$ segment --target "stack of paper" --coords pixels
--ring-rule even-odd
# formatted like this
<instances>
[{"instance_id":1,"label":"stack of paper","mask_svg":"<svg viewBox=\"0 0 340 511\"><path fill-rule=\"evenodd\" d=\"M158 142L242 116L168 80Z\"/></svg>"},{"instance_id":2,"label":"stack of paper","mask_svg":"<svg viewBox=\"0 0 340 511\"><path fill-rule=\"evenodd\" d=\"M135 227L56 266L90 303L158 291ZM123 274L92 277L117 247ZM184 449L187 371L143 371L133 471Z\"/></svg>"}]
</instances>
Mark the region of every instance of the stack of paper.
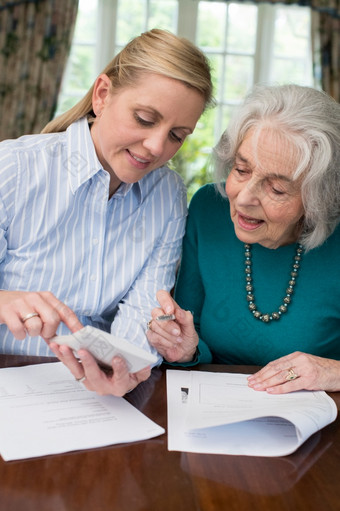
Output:
<instances>
[{"instance_id":1,"label":"stack of paper","mask_svg":"<svg viewBox=\"0 0 340 511\"><path fill-rule=\"evenodd\" d=\"M72 377L69 371L61 362L13 368L0 369L0 454L5 461L47 455L148 439L163 434L164 430L141 413L124 399L112 396L101 396L89 391Z\"/></svg>"},{"instance_id":2,"label":"stack of paper","mask_svg":"<svg viewBox=\"0 0 340 511\"><path fill-rule=\"evenodd\" d=\"M215 373L198 371L167 370L168 421L168 450L205 453L263 456L282 456L292 453L311 435L336 419L337 409L335 402L324 392L301 391L282 395L272 395L249 388L247 384L247 375L238 374Z\"/></svg>"}]
</instances>

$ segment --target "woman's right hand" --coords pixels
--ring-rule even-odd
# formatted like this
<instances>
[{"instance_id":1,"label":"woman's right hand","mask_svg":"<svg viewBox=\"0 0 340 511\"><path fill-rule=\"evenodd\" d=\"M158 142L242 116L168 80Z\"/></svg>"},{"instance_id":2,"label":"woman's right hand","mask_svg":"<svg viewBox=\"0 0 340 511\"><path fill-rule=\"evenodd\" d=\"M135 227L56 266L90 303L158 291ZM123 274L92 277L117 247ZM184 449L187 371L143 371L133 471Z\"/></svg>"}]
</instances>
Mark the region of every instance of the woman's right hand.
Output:
<instances>
[{"instance_id":1,"label":"woman's right hand","mask_svg":"<svg viewBox=\"0 0 340 511\"><path fill-rule=\"evenodd\" d=\"M76 315L70 308L60 301L51 292L38 292L8 291L0 290L0 323L5 323L16 339L21 340L28 336L41 336L47 341L56 335L57 327L62 321L73 333L83 327ZM34 315L25 320L25 317L34 313Z\"/></svg>"},{"instance_id":2,"label":"woman's right hand","mask_svg":"<svg viewBox=\"0 0 340 511\"><path fill-rule=\"evenodd\" d=\"M169 362L188 362L192 361L195 354L198 343L198 336L194 326L192 313L181 309L168 292L160 289L157 294L157 298L161 307L153 309L152 314L152 319L149 323L149 327L147 331L147 337L151 345L161 354L163 358ZM176 319L162 322L156 320L157 316L174 314Z\"/></svg>"}]
</instances>

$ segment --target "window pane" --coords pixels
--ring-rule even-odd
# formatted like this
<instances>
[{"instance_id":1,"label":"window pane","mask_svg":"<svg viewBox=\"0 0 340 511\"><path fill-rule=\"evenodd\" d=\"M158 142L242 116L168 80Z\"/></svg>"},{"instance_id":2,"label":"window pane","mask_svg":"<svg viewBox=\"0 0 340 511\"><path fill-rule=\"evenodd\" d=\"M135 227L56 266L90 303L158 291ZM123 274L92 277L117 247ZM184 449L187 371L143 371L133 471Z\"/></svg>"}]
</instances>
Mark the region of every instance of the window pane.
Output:
<instances>
[{"instance_id":1,"label":"window pane","mask_svg":"<svg viewBox=\"0 0 340 511\"><path fill-rule=\"evenodd\" d=\"M222 108L222 120L221 127L219 135L220 136L227 127L229 123L231 117L235 106L231 105L224 105Z\"/></svg>"},{"instance_id":2,"label":"window pane","mask_svg":"<svg viewBox=\"0 0 340 511\"><path fill-rule=\"evenodd\" d=\"M301 7L287 7L285 8L276 6L275 13L275 28L274 37L273 60L270 80L280 83L294 82L304 85L312 85L312 72L310 42L310 9Z\"/></svg>"},{"instance_id":3,"label":"window pane","mask_svg":"<svg viewBox=\"0 0 340 511\"><path fill-rule=\"evenodd\" d=\"M159 28L172 31L176 34L177 22L177 14L178 0L118 0L117 25L117 45L119 49L125 45L129 40L143 32L152 28Z\"/></svg>"},{"instance_id":4,"label":"window pane","mask_svg":"<svg viewBox=\"0 0 340 511\"><path fill-rule=\"evenodd\" d=\"M224 59L222 55L211 54L213 55L209 55L209 59L211 67L211 71L213 84L214 92L216 99L222 97L223 93L222 81L223 69L223 65Z\"/></svg>"},{"instance_id":5,"label":"window pane","mask_svg":"<svg viewBox=\"0 0 340 511\"><path fill-rule=\"evenodd\" d=\"M79 101L91 86L95 78L95 59L97 28L97 18L98 0L80 0L72 45L62 84L55 115L58 115L66 111Z\"/></svg>"},{"instance_id":6,"label":"window pane","mask_svg":"<svg viewBox=\"0 0 340 511\"><path fill-rule=\"evenodd\" d=\"M309 9L299 7L281 8L276 8L274 47L274 54L276 55L294 57L304 57L308 51L310 20Z\"/></svg>"},{"instance_id":7,"label":"window pane","mask_svg":"<svg viewBox=\"0 0 340 511\"><path fill-rule=\"evenodd\" d=\"M84 43L90 44L95 44L96 40L97 24L97 0L79 0L78 12L75 29L74 36L73 44Z\"/></svg>"},{"instance_id":8,"label":"window pane","mask_svg":"<svg viewBox=\"0 0 340 511\"><path fill-rule=\"evenodd\" d=\"M117 38L116 40L117 46L123 46L131 39L137 35L145 31L146 26L147 0L119 0L118 4L117 19Z\"/></svg>"},{"instance_id":9,"label":"window pane","mask_svg":"<svg viewBox=\"0 0 340 511\"><path fill-rule=\"evenodd\" d=\"M306 81L306 67L306 60L278 59L278 58L274 60L272 72L275 77L275 81L281 84L288 83L298 83L301 85L310 85L309 80Z\"/></svg>"},{"instance_id":10,"label":"window pane","mask_svg":"<svg viewBox=\"0 0 340 511\"><path fill-rule=\"evenodd\" d=\"M178 172L184 179L188 193L188 201L196 191L196 190L206 183L213 180L209 156L211 151L211 148L214 144L214 110L207 110L199 121L193 134L188 137L182 147L172 160L171 163L172 168Z\"/></svg>"},{"instance_id":11,"label":"window pane","mask_svg":"<svg viewBox=\"0 0 340 511\"><path fill-rule=\"evenodd\" d=\"M238 100L244 97L252 85L254 60L252 57L240 56L235 56L229 55L226 59L225 82L224 100Z\"/></svg>"},{"instance_id":12,"label":"window pane","mask_svg":"<svg viewBox=\"0 0 340 511\"><path fill-rule=\"evenodd\" d=\"M197 34L196 41L199 46L203 48L223 49L225 45L226 19L227 4L222 2L207 2L201 1L199 3L197 27Z\"/></svg>"},{"instance_id":13,"label":"window pane","mask_svg":"<svg viewBox=\"0 0 340 511\"><path fill-rule=\"evenodd\" d=\"M257 18L257 7L254 5L244 5L232 3L229 7L228 14L227 46L229 52L255 53Z\"/></svg>"},{"instance_id":14,"label":"window pane","mask_svg":"<svg viewBox=\"0 0 340 511\"><path fill-rule=\"evenodd\" d=\"M58 116L60 114L65 112L71 108L80 100L83 95L74 94L74 95L70 94L66 94L59 97L59 99L58 108L56 113L55 116Z\"/></svg>"},{"instance_id":15,"label":"window pane","mask_svg":"<svg viewBox=\"0 0 340 511\"><path fill-rule=\"evenodd\" d=\"M94 46L84 45L86 46L78 46L75 50L73 54L73 58L71 59L69 71L68 82L69 92L76 90L80 92L87 91L93 83L93 71L95 63L94 62L95 55L94 54Z\"/></svg>"},{"instance_id":16,"label":"window pane","mask_svg":"<svg viewBox=\"0 0 340 511\"><path fill-rule=\"evenodd\" d=\"M176 33L178 9L177 10L178 4L177 0L150 0L149 16L148 25L148 29L156 28L160 28L166 30Z\"/></svg>"}]
</instances>

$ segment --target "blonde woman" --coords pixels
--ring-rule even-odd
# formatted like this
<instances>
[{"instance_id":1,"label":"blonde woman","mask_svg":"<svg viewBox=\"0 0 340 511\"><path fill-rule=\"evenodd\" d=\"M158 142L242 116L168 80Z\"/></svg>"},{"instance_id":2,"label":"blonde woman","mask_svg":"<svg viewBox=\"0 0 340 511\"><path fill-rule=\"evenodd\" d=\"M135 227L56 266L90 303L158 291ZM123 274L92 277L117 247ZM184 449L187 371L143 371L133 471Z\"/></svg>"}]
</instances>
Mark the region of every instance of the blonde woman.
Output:
<instances>
[{"instance_id":1,"label":"blonde woman","mask_svg":"<svg viewBox=\"0 0 340 511\"><path fill-rule=\"evenodd\" d=\"M131 375L124 361L118 357L112 360L112 374L103 373L87 350L79 350L77 359L69 348L48 342L55 335L76 331L85 325L92 325L115 334L147 350L151 350L145 334L145 319L155 304L156 289L171 289L180 253L186 215L186 193L180 177L166 166L188 136L192 133L201 114L212 101L212 89L209 66L204 54L189 42L165 31L154 29L135 38L120 52L98 77L87 95L74 107L48 124L41 135L30 135L2 142L0 148L0 346L2 354L56 355L87 388L102 394L122 395L150 375L150 368Z\"/></svg>"}]
</instances>

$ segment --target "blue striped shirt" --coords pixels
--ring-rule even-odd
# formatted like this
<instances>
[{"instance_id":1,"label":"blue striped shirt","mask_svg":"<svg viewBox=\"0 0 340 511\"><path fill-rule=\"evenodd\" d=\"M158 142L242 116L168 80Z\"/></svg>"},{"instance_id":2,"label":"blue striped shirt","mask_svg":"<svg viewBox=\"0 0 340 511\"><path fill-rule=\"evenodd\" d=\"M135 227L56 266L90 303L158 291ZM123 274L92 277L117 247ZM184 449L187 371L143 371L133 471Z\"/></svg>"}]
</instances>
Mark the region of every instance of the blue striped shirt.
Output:
<instances>
[{"instance_id":1,"label":"blue striped shirt","mask_svg":"<svg viewBox=\"0 0 340 511\"><path fill-rule=\"evenodd\" d=\"M170 290L174 283L176 265L180 256L182 238L184 233L186 213L186 192L181 178L166 166L153 171L135 184L122 184L109 200L109 175L101 166L96 154L86 119L81 119L62 133L24 136L16 140L8 140L0 143L0 290L49 291L73 310L84 325L93 325L126 339L147 350L152 351L145 334L146 325L153 307L157 306L156 291L161 288ZM4 324L0 326L0 352L10 354L53 355L41 337L33 337L18 342ZM65 325L60 324L58 334L70 333Z\"/></svg>"}]
</instances>

